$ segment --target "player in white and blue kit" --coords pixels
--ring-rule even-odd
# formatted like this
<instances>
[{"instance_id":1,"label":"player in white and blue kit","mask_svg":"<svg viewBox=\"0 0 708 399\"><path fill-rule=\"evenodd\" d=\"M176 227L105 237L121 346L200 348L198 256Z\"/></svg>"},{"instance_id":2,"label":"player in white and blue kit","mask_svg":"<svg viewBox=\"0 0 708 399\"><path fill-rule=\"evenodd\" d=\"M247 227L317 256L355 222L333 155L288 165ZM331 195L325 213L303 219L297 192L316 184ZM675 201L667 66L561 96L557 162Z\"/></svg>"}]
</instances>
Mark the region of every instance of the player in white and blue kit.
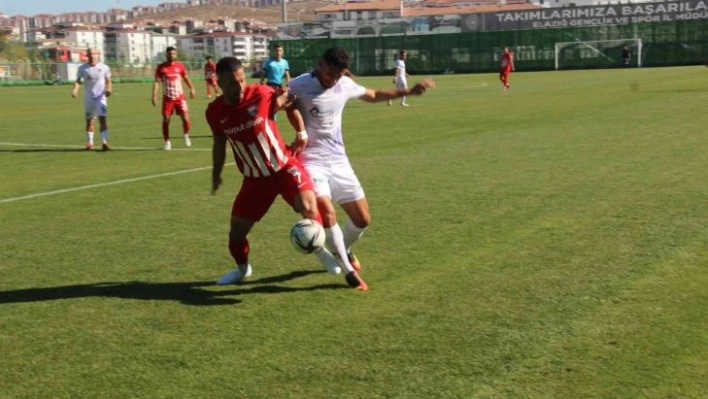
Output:
<instances>
[{"instance_id":1,"label":"player in white and blue kit","mask_svg":"<svg viewBox=\"0 0 708 399\"><path fill-rule=\"evenodd\" d=\"M421 95L430 87L434 87L434 81L427 79L415 85L412 89L398 90L376 90L363 87L344 74L348 69L349 56L344 49L336 47L326 50L315 71L294 78L288 85L289 95L295 96L295 101L288 111L289 120L298 133L292 147L294 153L299 156L314 182L319 208L327 236L327 246L337 255L341 265L348 271L361 269L361 265L351 251L352 244L357 241L371 220L368 204L362 187L349 162L343 141L342 114L346 103L353 98L369 102L379 102L410 95ZM337 202L349 217L343 229L338 226L333 202Z\"/></svg>"},{"instance_id":2,"label":"player in white and blue kit","mask_svg":"<svg viewBox=\"0 0 708 399\"><path fill-rule=\"evenodd\" d=\"M78 94L78 90L81 83L85 83L84 98L84 110L86 122L86 139L87 137L86 149L89 150L93 149L94 134L94 118L98 117L100 126L100 131L102 142L102 149L105 151L111 149L108 145L107 108L107 97L111 96L112 86L110 68L106 65L98 61L99 54L98 49L88 49L88 62L80 66L77 73L77 79L74 84L71 95L76 98Z\"/></svg>"}]
</instances>

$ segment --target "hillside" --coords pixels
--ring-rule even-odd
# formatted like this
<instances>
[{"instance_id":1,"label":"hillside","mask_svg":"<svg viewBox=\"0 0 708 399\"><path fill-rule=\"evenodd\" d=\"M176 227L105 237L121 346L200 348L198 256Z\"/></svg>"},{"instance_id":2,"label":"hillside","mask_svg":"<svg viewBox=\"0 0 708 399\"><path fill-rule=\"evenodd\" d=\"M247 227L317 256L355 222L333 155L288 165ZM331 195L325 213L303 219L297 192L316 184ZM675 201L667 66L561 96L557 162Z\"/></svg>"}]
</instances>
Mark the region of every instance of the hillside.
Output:
<instances>
[{"instance_id":1,"label":"hillside","mask_svg":"<svg viewBox=\"0 0 708 399\"><path fill-rule=\"evenodd\" d=\"M161 25L167 25L173 21L178 20L184 20L189 18L196 19L206 22L214 19L227 17L238 20L251 18L263 21L272 24L282 22L282 14L281 5L261 8L254 8L226 5L221 5L217 6L198 6L188 7L177 10L167 11L159 14L151 15L150 18L142 18L135 21L146 20L152 20ZM288 21L312 21L316 20L314 10L325 6L332 3L321 1L288 3L287 7Z\"/></svg>"}]
</instances>

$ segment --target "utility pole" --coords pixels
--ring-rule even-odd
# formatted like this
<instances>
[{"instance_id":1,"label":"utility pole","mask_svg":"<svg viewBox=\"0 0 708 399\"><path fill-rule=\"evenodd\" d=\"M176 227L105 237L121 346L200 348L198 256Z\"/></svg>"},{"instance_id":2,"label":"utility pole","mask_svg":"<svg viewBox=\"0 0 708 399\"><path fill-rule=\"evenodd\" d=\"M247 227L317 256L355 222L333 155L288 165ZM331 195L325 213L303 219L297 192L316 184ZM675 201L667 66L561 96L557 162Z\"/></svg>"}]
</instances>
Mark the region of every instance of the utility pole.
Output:
<instances>
[{"instance_id":1,"label":"utility pole","mask_svg":"<svg viewBox=\"0 0 708 399\"><path fill-rule=\"evenodd\" d=\"M281 0L282 2L282 19L284 23L287 22L287 0Z\"/></svg>"}]
</instances>

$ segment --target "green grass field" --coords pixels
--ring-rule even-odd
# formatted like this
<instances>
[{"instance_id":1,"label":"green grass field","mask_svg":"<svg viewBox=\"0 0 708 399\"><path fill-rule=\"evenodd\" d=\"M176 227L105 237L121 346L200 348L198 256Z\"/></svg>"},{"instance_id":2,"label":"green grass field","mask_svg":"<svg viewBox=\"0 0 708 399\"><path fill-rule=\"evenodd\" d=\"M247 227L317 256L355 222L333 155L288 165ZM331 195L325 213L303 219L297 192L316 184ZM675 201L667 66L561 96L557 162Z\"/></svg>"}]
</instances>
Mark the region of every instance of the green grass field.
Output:
<instances>
[{"instance_id":1,"label":"green grass field","mask_svg":"<svg viewBox=\"0 0 708 399\"><path fill-rule=\"evenodd\" d=\"M314 256L297 254L288 241L289 227L299 218L280 200L250 235L253 277L241 285L218 287L212 283L233 265L226 246L230 208L240 180L235 166L226 167L225 184L217 196L210 196L211 137L203 115L207 102L201 82L197 99L191 101L193 149L183 149L179 119L172 120L173 152L162 151L159 111L151 106L149 84L116 84L109 105L111 152L85 151L81 99L70 99L70 87L4 87L0 132L0 398L706 398L708 394L708 140L705 106L708 83L705 67L657 69L514 73L511 92L503 92L495 75L448 75L436 77L438 88L410 101L410 108L352 101L344 117L348 153L369 198L373 222L355 248L371 291L364 293L346 287L343 277L326 274ZM362 78L369 87L390 87L390 78ZM285 138L295 135L282 115L279 119Z\"/></svg>"}]
</instances>

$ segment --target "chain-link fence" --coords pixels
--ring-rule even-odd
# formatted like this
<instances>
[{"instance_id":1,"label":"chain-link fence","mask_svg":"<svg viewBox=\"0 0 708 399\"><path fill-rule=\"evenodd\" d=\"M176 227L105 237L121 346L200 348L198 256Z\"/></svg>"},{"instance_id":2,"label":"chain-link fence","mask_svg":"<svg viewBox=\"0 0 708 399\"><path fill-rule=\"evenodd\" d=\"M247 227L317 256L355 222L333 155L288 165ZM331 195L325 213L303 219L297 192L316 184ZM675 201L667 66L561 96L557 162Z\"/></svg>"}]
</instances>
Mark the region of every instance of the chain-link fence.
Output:
<instances>
[{"instance_id":1,"label":"chain-link fence","mask_svg":"<svg viewBox=\"0 0 708 399\"><path fill-rule=\"evenodd\" d=\"M515 65L518 70L551 70L555 69L554 44L561 42L581 42L626 39L642 39L642 66L669 66L703 64L708 57L708 20L681 21L553 29L535 29L489 32L466 32L451 34L408 35L350 38L328 38L304 40L287 40L281 42L293 73L305 72L315 67L324 50L333 46L341 46L349 51L351 58L351 69L355 74L366 75L388 74L393 70L399 49L406 49L408 53L407 69L414 73L468 73L497 71L503 46L511 47L515 54ZM576 68L622 67L620 51L613 50L605 54L601 51L582 51L566 54L566 64Z\"/></svg>"}]
</instances>

